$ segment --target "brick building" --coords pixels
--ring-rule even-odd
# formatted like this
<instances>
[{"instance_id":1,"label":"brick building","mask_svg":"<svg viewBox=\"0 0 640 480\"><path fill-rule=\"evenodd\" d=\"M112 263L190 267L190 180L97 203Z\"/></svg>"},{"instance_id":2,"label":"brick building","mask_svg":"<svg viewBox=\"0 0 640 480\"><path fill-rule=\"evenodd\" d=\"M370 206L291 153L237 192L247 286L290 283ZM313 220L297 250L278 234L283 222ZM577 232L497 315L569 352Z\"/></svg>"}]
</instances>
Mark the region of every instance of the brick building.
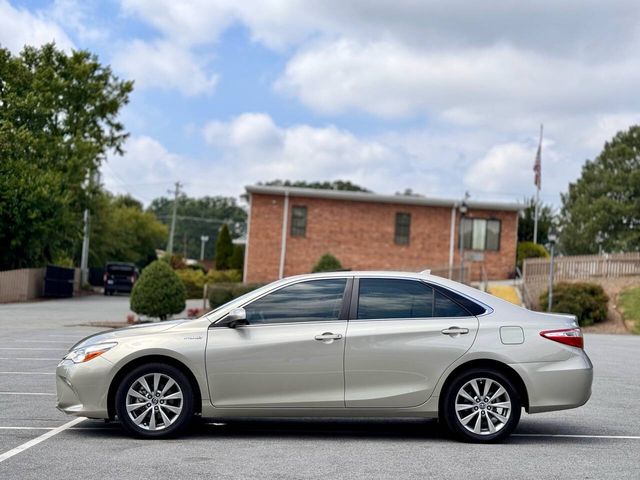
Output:
<instances>
[{"instance_id":1,"label":"brick building","mask_svg":"<svg viewBox=\"0 0 640 480\"><path fill-rule=\"evenodd\" d=\"M419 271L429 268L436 270L436 274L457 278L460 264L460 229L461 222L460 201L409 196L391 196L357 192L269 186L249 186L250 207L244 277L247 282L268 282L282 277L309 272L322 255L328 252L337 257L345 268L353 270L398 270ZM469 201L462 220L464 265L474 279L480 279L483 269L489 279L506 279L515 271L517 235L517 219L520 206L516 204Z\"/></svg>"}]
</instances>

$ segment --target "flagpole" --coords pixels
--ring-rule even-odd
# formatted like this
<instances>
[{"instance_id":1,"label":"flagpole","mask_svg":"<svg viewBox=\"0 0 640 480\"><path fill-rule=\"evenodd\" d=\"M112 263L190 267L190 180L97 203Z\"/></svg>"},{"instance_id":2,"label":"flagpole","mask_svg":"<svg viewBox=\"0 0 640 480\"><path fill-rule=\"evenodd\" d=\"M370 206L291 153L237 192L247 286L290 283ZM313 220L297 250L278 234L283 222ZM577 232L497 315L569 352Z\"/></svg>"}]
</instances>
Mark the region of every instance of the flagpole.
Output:
<instances>
[{"instance_id":1,"label":"flagpole","mask_svg":"<svg viewBox=\"0 0 640 480\"><path fill-rule=\"evenodd\" d=\"M536 192L534 212L534 223L533 242L537 245L538 228L539 206L539 198L541 183L540 179L541 175L541 152L543 133L543 126L541 123L540 130L540 136L538 149L536 159L536 165L538 169L536 179Z\"/></svg>"}]
</instances>

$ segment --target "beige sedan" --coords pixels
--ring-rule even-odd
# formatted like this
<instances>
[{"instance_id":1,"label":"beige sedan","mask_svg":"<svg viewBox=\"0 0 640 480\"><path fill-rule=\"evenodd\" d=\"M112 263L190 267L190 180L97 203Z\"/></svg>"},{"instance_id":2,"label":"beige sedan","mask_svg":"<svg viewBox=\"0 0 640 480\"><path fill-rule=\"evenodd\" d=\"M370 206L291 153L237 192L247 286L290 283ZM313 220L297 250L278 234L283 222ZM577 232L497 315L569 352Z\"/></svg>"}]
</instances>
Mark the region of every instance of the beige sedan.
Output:
<instances>
[{"instance_id":1,"label":"beige sedan","mask_svg":"<svg viewBox=\"0 0 640 480\"><path fill-rule=\"evenodd\" d=\"M105 419L118 419L127 432L140 437L158 438L178 435L195 415L217 419L240 417L402 417L439 418L457 438L478 443L503 440L518 424L522 408L531 413L579 407L588 401L591 392L592 365L583 348L583 336L574 316L545 314L529 311L467 286L435 276L403 272L342 272L291 277L272 283L235 300L195 320L163 322L101 333L87 338L75 345L57 367L57 407L67 414Z\"/></svg>"}]
</instances>

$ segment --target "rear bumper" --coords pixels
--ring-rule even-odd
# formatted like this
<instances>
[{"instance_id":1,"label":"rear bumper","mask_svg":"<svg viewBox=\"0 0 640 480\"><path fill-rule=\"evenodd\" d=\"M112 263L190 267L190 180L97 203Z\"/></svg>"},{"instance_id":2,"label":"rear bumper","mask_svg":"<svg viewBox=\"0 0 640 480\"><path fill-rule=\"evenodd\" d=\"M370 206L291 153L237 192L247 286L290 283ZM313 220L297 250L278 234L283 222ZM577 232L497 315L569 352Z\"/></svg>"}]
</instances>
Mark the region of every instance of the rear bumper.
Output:
<instances>
[{"instance_id":1,"label":"rear bumper","mask_svg":"<svg viewBox=\"0 0 640 480\"><path fill-rule=\"evenodd\" d=\"M511 364L510 366L523 378L529 397L529 404L528 413L534 413L575 408L585 404L589 399L591 394L593 375L593 367L588 355L581 351L567 360L556 362L544 362Z\"/></svg>"},{"instance_id":2,"label":"rear bumper","mask_svg":"<svg viewBox=\"0 0 640 480\"><path fill-rule=\"evenodd\" d=\"M102 357L98 357L86 363L75 364L70 360L62 360L56 370L56 383L57 397L56 408L65 413L71 415L95 418L108 418L107 400L109 383L109 377L113 364Z\"/></svg>"}]
</instances>

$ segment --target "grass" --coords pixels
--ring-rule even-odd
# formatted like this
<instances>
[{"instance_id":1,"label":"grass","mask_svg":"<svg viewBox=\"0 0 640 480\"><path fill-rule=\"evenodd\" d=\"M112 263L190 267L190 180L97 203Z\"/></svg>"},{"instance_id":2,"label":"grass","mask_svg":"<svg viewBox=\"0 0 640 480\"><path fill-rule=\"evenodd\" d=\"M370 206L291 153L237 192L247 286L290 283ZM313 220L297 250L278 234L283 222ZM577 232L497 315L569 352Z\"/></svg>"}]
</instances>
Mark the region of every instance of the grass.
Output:
<instances>
[{"instance_id":1,"label":"grass","mask_svg":"<svg viewBox=\"0 0 640 480\"><path fill-rule=\"evenodd\" d=\"M619 295L618 306L623 316L625 321L633 324L632 331L637 334L640 334L640 286L635 286L624 291Z\"/></svg>"},{"instance_id":2,"label":"grass","mask_svg":"<svg viewBox=\"0 0 640 480\"><path fill-rule=\"evenodd\" d=\"M520 299L514 287L509 285L496 285L488 287L488 293L489 293L502 299L508 301L517 305L521 305Z\"/></svg>"}]
</instances>

